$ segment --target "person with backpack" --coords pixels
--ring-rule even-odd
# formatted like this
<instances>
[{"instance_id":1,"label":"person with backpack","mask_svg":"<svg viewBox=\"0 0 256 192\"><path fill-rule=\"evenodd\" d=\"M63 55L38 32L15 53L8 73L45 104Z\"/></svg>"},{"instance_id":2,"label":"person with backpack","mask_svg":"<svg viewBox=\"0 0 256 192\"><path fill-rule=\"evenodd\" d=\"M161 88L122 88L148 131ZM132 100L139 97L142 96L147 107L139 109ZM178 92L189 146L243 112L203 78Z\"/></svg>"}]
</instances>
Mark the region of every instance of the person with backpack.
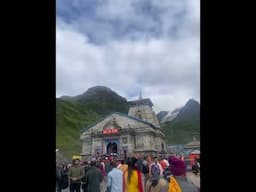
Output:
<instances>
[{"instance_id":1,"label":"person with backpack","mask_svg":"<svg viewBox=\"0 0 256 192\"><path fill-rule=\"evenodd\" d=\"M150 176L157 175L162 176L163 174L163 169L159 162L158 163L158 158L156 157L154 157L154 162L151 164L150 169Z\"/></svg>"},{"instance_id":2,"label":"person with backpack","mask_svg":"<svg viewBox=\"0 0 256 192\"><path fill-rule=\"evenodd\" d=\"M163 178L158 175L154 175L149 179L147 180L145 189L147 190L144 192L168 192L169 186L167 180Z\"/></svg>"}]
</instances>

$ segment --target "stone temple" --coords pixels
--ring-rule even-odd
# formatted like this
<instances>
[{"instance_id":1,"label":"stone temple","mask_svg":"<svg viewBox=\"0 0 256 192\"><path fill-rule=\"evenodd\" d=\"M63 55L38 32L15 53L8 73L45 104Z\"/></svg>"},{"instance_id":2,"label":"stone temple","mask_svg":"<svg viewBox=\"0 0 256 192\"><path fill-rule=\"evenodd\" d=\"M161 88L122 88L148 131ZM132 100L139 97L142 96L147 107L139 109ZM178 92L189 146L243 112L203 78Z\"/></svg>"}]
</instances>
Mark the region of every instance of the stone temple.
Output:
<instances>
[{"instance_id":1,"label":"stone temple","mask_svg":"<svg viewBox=\"0 0 256 192\"><path fill-rule=\"evenodd\" d=\"M132 155L133 153L137 153L143 155L157 155L166 153L166 148L165 137L161 128L158 120L152 108L153 105L150 99L144 99L140 96L138 100L128 102L130 106L129 110L128 115L117 112L111 114L95 123L86 130L82 134L80 138L82 141L82 151L81 155L86 159L92 156L111 155L115 155L121 158L125 158Z\"/></svg>"}]
</instances>

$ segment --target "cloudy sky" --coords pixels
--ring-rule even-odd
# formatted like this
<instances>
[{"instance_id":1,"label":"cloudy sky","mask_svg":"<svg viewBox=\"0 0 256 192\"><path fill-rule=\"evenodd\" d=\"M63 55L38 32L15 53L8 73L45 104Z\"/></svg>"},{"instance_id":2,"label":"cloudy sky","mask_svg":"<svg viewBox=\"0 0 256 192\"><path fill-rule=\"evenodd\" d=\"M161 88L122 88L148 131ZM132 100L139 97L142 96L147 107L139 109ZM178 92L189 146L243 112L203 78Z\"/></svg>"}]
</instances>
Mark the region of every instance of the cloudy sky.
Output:
<instances>
[{"instance_id":1,"label":"cloudy sky","mask_svg":"<svg viewBox=\"0 0 256 192\"><path fill-rule=\"evenodd\" d=\"M64 95L74 96L82 93L92 86L101 85L109 87L120 95L130 100L137 99L141 88L143 97L151 98L156 112L163 110L172 110L185 104L188 99L193 98L200 101L200 0L57 0L56 49L56 97Z\"/></svg>"}]
</instances>

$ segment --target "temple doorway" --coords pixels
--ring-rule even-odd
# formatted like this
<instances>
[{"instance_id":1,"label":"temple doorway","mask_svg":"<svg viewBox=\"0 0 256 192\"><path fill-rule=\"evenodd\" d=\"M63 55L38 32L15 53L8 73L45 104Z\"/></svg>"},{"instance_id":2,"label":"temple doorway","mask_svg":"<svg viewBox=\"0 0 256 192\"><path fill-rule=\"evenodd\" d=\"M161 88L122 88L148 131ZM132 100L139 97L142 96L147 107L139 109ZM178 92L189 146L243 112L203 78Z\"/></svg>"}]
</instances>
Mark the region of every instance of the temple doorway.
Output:
<instances>
[{"instance_id":1,"label":"temple doorway","mask_svg":"<svg viewBox=\"0 0 256 192\"><path fill-rule=\"evenodd\" d=\"M111 142L107 144L107 154L113 154L111 155L116 154L117 154L118 149L117 144L116 142Z\"/></svg>"}]
</instances>

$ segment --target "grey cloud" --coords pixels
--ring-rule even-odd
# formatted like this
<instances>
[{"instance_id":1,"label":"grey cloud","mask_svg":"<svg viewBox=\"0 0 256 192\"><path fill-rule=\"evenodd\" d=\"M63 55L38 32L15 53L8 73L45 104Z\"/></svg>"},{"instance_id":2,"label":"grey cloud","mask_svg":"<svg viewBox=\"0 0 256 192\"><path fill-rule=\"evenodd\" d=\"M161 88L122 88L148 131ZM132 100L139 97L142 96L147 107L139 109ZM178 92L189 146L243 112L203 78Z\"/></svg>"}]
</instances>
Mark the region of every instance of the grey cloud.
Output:
<instances>
[{"instance_id":1,"label":"grey cloud","mask_svg":"<svg viewBox=\"0 0 256 192\"><path fill-rule=\"evenodd\" d=\"M88 3L89 2L78 1L69 5L75 10L66 15L70 15L69 23L75 27L76 29L85 34L95 43L102 44L112 41L114 39L132 39L136 40L140 38L178 38L189 33L195 33L199 32L195 29L200 26L194 20L198 20L199 14L197 10L198 5L197 4L198 0L184 0L186 1L178 0L163 0L159 1L153 0L148 1L134 0L128 0L124 1L120 0L110 0L106 1L100 1ZM73 17L74 12L79 12L79 16ZM191 26L190 30L187 29ZM192 27L196 25L198 27Z\"/></svg>"},{"instance_id":2,"label":"grey cloud","mask_svg":"<svg viewBox=\"0 0 256 192\"><path fill-rule=\"evenodd\" d=\"M105 20L101 18L98 22L82 17L70 23L65 22L61 17L57 17L57 33L56 52L57 56L56 77L57 88L56 93L57 96L66 95L76 95L82 93L92 86L99 85L107 86L114 90L129 100L137 97L136 95L142 87L144 97L150 97L154 103L156 111L163 110L171 110L184 104L190 98L200 99L200 36L198 4L197 1L173 1L165 0L161 1L151 0L151 4L162 11L156 14L160 19L156 21L153 17L146 20L144 15L139 13L134 9L135 1L127 1L124 6L111 4L110 6L119 6L121 10L116 10L112 7L106 8L110 10L105 12L103 7L96 6L98 17L105 17ZM130 25L136 26L143 22L146 24L140 29L134 28L126 33L121 39L115 35L118 26L120 31L125 29ZM169 30L178 24L177 38L172 38L168 37ZM116 16L125 22L117 25L110 25L105 21L109 19L115 20ZM160 36L151 35L148 29L159 27ZM180 12L185 12L180 19L176 17ZM91 34L100 42L91 41Z\"/></svg>"},{"instance_id":3,"label":"grey cloud","mask_svg":"<svg viewBox=\"0 0 256 192\"><path fill-rule=\"evenodd\" d=\"M87 41L83 34L73 31L67 31L57 27L57 88L59 94L68 95L72 95L79 94L85 91L88 87L96 85L106 85L119 92L124 94L123 96L128 97L130 92L136 92L131 90L138 90L140 87L146 90L153 90L155 94L169 95L170 99L176 95L186 90L187 97L192 95L193 89L197 89L199 72L197 60L197 57L193 57L193 49L196 53L197 50L192 48L184 47L185 43L166 42L165 40L152 40L148 42L140 41L136 42L130 41L115 41L106 45L94 45ZM179 50L169 55L169 50ZM183 53L179 52L183 46ZM152 95L150 91L144 93Z\"/></svg>"}]
</instances>

